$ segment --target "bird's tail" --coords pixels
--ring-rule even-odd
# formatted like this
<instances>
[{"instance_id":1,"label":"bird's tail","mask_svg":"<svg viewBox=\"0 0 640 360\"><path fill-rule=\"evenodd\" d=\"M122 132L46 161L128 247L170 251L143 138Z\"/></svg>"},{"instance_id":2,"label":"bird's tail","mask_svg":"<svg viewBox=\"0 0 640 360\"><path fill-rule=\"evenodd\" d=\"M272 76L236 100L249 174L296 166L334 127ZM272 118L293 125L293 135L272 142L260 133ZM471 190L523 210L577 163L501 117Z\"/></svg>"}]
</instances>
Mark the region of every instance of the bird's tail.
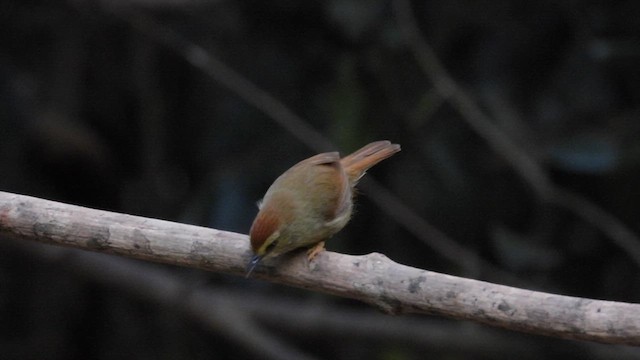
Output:
<instances>
[{"instance_id":1,"label":"bird's tail","mask_svg":"<svg viewBox=\"0 0 640 360\"><path fill-rule=\"evenodd\" d=\"M373 142L365 146L340 160L343 167L349 178L352 187L365 173L372 166L400 151L400 145L384 140Z\"/></svg>"}]
</instances>

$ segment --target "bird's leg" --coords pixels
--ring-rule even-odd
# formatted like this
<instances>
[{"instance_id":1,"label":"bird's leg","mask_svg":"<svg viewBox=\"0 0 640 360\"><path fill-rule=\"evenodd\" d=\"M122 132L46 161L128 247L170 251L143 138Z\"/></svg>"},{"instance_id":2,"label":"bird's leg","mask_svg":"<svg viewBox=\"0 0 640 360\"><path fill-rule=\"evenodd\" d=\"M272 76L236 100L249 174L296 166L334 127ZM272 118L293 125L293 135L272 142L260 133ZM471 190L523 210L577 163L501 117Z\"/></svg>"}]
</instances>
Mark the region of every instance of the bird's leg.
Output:
<instances>
[{"instance_id":1,"label":"bird's leg","mask_svg":"<svg viewBox=\"0 0 640 360\"><path fill-rule=\"evenodd\" d=\"M320 252L321 252L325 250L324 245L325 247L325 241L321 241L312 247L308 249L307 254L307 258L310 263Z\"/></svg>"}]
</instances>

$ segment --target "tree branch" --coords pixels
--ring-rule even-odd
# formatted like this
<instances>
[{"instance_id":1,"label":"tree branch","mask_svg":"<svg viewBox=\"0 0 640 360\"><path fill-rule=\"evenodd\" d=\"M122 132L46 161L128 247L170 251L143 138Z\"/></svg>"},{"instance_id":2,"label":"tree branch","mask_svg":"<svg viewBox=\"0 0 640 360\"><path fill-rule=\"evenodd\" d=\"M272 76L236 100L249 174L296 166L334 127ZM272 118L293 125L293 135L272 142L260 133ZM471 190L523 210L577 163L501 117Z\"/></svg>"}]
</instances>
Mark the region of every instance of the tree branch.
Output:
<instances>
[{"instance_id":1,"label":"tree branch","mask_svg":"<svg viewBox=\"0 0 640 360\"><path fill-rule=\"evenodd\" d=\"M431 314L469 320L513 330L563 338L632 345L640 345L640 305L556 295L504 286L427 271L398 264L377 253L361 256L352 256L323 251L309 266L303 256L295 254L268 261L256 270L256 277L292 286L360 300L376 306L389 313L414 313ZM9 193L0 192L0 234L47 243L121 255L129 257L219 272L242 275L251 253L246 235L153 219L91 209Z\"/></svg>"},{"instance_id":2,"label":"tree branch","mask_svg":"<svg viewBox=\"0 0 640 360\"><path fill-rule=\"evenodd\" d=\"M548 358L566 357L566 354L587 353L591 359L638 360L640 349L623 346L609 346L585 342L566 343L560 348L549 347L549 341L532 342L528 337L508 336L502 331L463 322L456 322L433 318L422 318L413 316L391 317L372 311L334 302L318 302L316 298L294 298L275 292L258 292L246 287L238 288L237 283L225 285L208 283L205 287L200 276L195 274L188 275L149 263L75 249L52 246L40 246L36 242L8 241L0 245L0 251L12 257L27 257L46 264L77 279L109 287L124 296L131 296L143 301L161 305L167 310L184 314L205 328L218 332L259 358L286 359L301 359L310 357L282 338L317 341L318 337L329 343L346 339L384 344L414 347L417 351L450 352L495 360L502 359L539 359L541 351ZM230 318L239 311L242 312L260 334L248 336L245 327ZM257 343L266 336L271 338L266 345Z\"/></svg>"}]
</instances>

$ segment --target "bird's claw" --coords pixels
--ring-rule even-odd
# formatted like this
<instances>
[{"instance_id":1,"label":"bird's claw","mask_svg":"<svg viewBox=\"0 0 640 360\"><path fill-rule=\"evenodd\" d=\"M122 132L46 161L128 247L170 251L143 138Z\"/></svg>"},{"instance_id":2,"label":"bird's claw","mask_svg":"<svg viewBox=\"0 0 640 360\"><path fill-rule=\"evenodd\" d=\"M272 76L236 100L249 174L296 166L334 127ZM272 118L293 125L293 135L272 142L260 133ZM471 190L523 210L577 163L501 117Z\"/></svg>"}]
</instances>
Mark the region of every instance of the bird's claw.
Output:
<instances>
[{"instance_id":1,"label":"bird's claw","mask_svg":"<svg viewBox=\"0 0 640 360\"><path fill-rule=\"evenodd\" d=\"M325 243L323 240L307 250L307 258L309 262L309 263L320 253L325 250Z\"/></svg>"}]
</instances>

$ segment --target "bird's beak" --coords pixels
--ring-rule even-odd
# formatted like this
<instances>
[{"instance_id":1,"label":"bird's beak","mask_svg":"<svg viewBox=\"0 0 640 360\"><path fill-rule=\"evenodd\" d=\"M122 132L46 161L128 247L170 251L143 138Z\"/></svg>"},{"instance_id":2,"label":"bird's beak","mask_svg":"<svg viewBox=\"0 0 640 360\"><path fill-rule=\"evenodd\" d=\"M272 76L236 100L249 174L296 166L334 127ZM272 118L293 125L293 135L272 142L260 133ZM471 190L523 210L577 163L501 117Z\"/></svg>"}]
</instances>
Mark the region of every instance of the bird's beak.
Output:
<instances>
[{"instance_id":1,"label":"bird's beak","mask_svg":"<svg viewBox=\"0 0 640 360\"><path fill-rule=\"evenodd\" d=\"M249 262L247 266L247 272L245 278L249 278L254 269L255 269L261 260L262 260L263 256L258 255L254 255Z\"/></svg>"}]
</instances>

